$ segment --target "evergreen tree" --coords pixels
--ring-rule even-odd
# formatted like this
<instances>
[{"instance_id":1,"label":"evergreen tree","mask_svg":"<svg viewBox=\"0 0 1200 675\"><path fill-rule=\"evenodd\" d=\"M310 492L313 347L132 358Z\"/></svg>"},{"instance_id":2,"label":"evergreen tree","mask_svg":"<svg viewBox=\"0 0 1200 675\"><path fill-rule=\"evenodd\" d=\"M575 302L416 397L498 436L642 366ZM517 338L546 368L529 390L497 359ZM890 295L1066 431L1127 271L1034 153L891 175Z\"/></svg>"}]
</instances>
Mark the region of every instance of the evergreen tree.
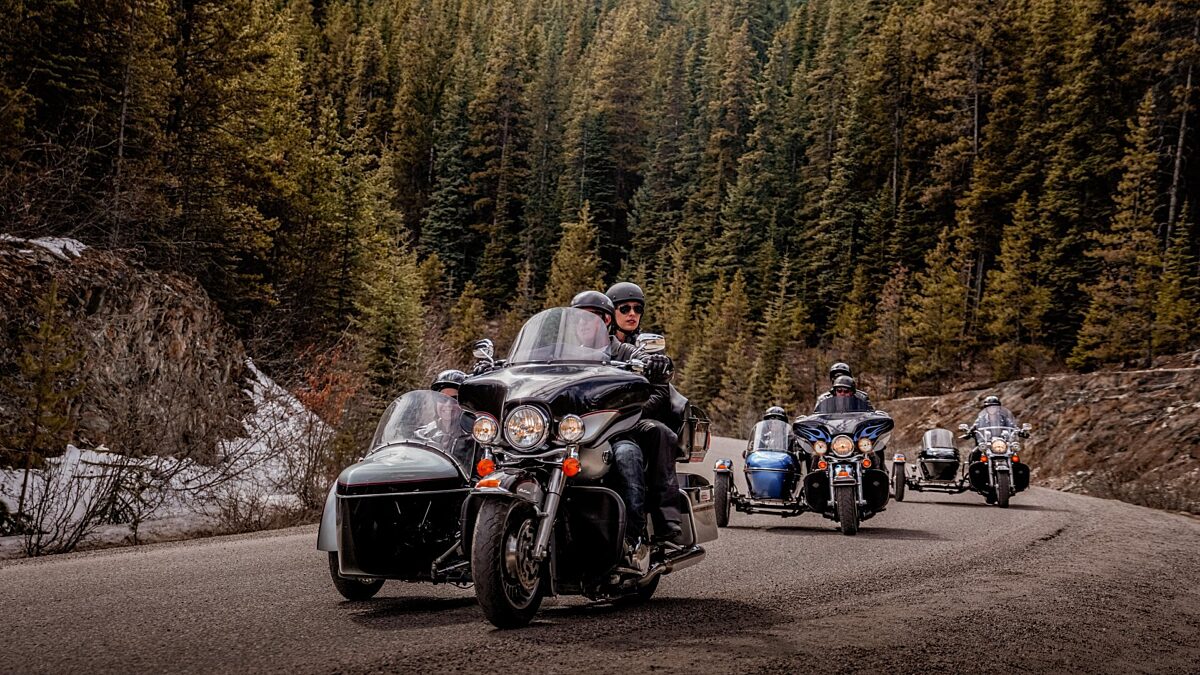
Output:
<instances>
[{"instance_id":1,"label":"evergreen tree","mask_svg":"<svg viewBox=\"0 0 1200 675\"><path fill-rule=\"evenodd\" d=\"M358 314L355 323L369 380L371 394L377 402L383 402L400 392L422 387L427 384L424 380L424 321L422 280L414 254L400 246L391 245L374 258L357 306Z\"/></svg>"},{"instance_id":2,"label":"evergreen tree","mask_svg":"<svg viewBox=\"0 0 1200 675\"><path fill-rule=\"evenodd\" d=\"M1136 122L1131 125L1128 149L1122 162L1123 174L1115 200L1116 210L1109 231L1093 234L1097 246L1089 253L1099 262L1100 270L1097 281L1086 289L1089 302L1079 338L1068 362L1074 368L1087 368L1106 363L1149 365L1153 351L1152 334L1159 259L1154 214L1158 204L1156 177L1159 159L1153 145L1153 95L1149 91L1140 104Z\"/></svg>"},{"instance_id":3,"label":"evergreen tree","mask_svg":"<svg viewBox=\"0 0 1200 675\"><path fill-rule=\"evenodd\" d=\"M545 308L567 306L575 295L583 290L602 289L603 279L601 272L601 262L597 252L597 232L591 217L589 204L585 202L578 213L577 220L563 223L559 248L554 256L546 289Z\"/></svg>"},{"instance_id":4,"label":"evergreen tree","mask_svg":"<svg viewBox=\"0 0 1200 675\"><path fill-rule=\"evenodd\" d=\"M480 331L486 322L485 306L473 282L467 282L462 292L450 313L450 324L444 336L445 345L450 349L450 364L468 364L472 356L472 345L480 336Z\"/></svg>"},{"instance_id":5,"label":"evergreen tree","mask_svg":"<svg viewBox=\"0 0 1200 675\"><path fill-rule=\"evenodd\" d=\"M1185 350L1194 347L1200 337L1200 280L1196 273L1197 265L1188 240L1189 222L1186 209L1179 220L1182 226L1174 229L1171 244L1165 257L1154 309L1153 349L1155 353L1166 354Z\"/></svg>"},{"instance_id":6,"label":"evergreen tree","mask_svg":"<svg viewBox=\"0 0 1200 675\"><path fill-rule=\"evenodd\" d=\"M884 398L890 398L894 396L904 377L907 361L907 351L904 334L906 304L911 297L907 267L900 266L892 269L887 282L883 286L875 312L876 329L870 336L868 341L869 357L867 361L870 368L883 377Z\"/></svg>"},{"instance_id":7,"label":"evergreen tree","mask_svg":"<svg viewBox=\"0 0 1200 675\"><path fill-rule=\"evenodd\" d=\"M906 345L909 358L906 370L908 376L914 383L927 383L939 392L957 372L966 359L968 346L965 334L968 290L963 271L966 265L960 238L951 234L950 228L945 228L940 236L937 246L926 255L925 270L915 276L915 294L910 305L905 307L901 336Z\"/></svg>"},{"instance_id":8,"label":"evergreen tree","mask_svg":"<svg viewBox=\"0 0 1200 675\"><path fill-rule=\"evenodd\" d=\"M989 272L984 308L987 319L986 332L993 345L991 356L994 374L999 379L1010 379L1021 376L1026 367L1042 355L1041 342L1044 320L1050 301L1049 291L1038 278L1034 255L1035 245L1039 241L1036 211L1027 194L1023 194L1014 208L1012 223L1005 228L997 268Z\"/></svg>"}]
</instances>

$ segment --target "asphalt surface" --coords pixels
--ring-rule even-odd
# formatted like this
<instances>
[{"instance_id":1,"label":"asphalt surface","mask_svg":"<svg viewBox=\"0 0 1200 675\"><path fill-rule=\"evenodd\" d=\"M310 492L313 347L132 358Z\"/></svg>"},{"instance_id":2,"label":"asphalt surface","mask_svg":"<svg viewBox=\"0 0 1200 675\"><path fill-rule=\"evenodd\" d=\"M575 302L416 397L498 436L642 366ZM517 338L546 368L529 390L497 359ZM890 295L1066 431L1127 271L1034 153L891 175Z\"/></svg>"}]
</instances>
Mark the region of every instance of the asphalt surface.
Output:
<instances>
[{"instance_id":1,"label":"asphalt surface","mask_svg":"<svg viewBox=\"0 0 1200 675\"><path fill-rule=\"evenodd\" d=\"M445 672L928 672L1200 672L1200 521L1120 503L1034 488L1015 497L1009 510L986 506L978 495L915 494L865 523L857 536L847 537L814 513L786 519L735 513L701 564L664 578L655 599L641 607L619 608L575 598L548 599L532 627L498 632L482 617L470 589L389 582L373 601L344 602L329 582L325 554L315 550L316 526L270 532L0 563L0 672ZM708 458L740 457L741 443L720 440Z\"/></svg>"}]
</instances>

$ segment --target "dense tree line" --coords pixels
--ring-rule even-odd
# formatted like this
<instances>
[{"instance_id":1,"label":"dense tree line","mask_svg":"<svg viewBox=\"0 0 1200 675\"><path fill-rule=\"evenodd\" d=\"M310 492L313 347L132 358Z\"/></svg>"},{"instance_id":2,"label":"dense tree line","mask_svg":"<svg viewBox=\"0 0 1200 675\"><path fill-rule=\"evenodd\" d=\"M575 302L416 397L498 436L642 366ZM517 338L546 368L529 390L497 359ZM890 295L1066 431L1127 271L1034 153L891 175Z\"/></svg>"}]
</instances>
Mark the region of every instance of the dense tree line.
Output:
<instances>
[{"instance_id":1,"label":"dense tree line","mask_svg":"<svg viewBox=\"0 0 1200 675\"><path fill-rule=\"evenodd\" d=\"M667 333L689 394L711 405L723 425L739 425L766 402L810 402L829 357L850 359L884 392L930 390L972 377L1012 377L1053 367L1148 363L1154 355L1197 346L1200 330L1200 175L1196 134L1200 55L1200 3L1195 0L789 0L9 0L0 7L0 226L19 235L71 234L93 244L131 250L155 265L196 275L265 362L280 368L303 350L350 342L378 396L420 383L435 367L466 361L465 342L487 333L504 343L531 311L566 299L576 284L632 279L652 295L647 323Z\"/></svg>"}]
</instances>

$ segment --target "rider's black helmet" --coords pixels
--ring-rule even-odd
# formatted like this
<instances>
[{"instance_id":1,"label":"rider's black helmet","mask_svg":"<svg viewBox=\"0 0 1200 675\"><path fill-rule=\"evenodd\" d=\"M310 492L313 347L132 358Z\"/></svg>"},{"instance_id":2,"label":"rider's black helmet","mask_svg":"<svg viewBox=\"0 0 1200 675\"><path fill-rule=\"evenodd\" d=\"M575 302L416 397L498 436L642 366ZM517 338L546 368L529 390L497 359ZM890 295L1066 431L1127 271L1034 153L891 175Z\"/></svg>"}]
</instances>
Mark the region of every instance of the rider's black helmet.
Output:
<instances>
[{"instance_id":1,"label":"rider's black helmet","mask_svg":"<svg viewBox=\"0 0 1200 675\"><path fill-rule=\"evenodd\" d=\"M576 308L588 310L597 310L602 312L608 316L610 321L615 318L615 310L614 305L607 295L598 291L590 290L578 293L572 300L570 306Z\"/></svg>"},{"instance_id":2,"label":"rider's black helmet","mask_svg":"<svg viewBox=\"0 0 1200 675\"><path fill-rule=\"evenodd\" d=\"M842 388L848 388L852 393L856 391L856 383L853 377L846 375L840 375L833 379L833 389Z\"/></svg>"},{"instance_id":3,"label":"rider's black helmet","mask_svg":"<svg viewBox=\"0 0 1200 675\"><path fill-rule=\"evenodd\" d=\"M642 289L636 284L629 282L618 282L610 287L605 294L610 299L614 306L618 306L625 302L633 301L645 305L645 295Z\"/></svg>"},{"instance_id":4,"label":"rider's black helmet","mask_svg":"<svg viewBox=\"0 0 1200 675\"><path fill-rule=\"evenodd\" d=\"M1001 406L1001 401L996 395L990 395L985 397L981 405L981 408L986 408L992 406Z\"/></svg>"},{"instance_id":5,"label":"rider's black helmet","mask_svg":"<svg viewBox=\"0 0 1200 675\"><path fill-rule=\"evenodd\" d=\"M763 418L764 420L777 419L787 422L787 416L784 408L777 406L772 406L766 410Z\"/></svg>"},{"instance_id":6,"label":"rider's black helmet","mask_svg":"<svg viewBox=\"0 0 1200 675\"><path fill-rule=\"evenodd\" d=\"M842 362L837 362L832 365L829 372L830 380L833 381L839 376L853 376L849 365Z\"/></svg>"},{"instance_id":7,"label":"rider's black helmet","mask_svg":"<svg viewBox=\"0 0 1200 675\"><path fill-rule=\"evenodd\" d=\"M439 373L429 388L434 391L439 392L447 388L459 388L467 377L465 373L459 370L449 369Z\"/></svg>"}]
</instances>

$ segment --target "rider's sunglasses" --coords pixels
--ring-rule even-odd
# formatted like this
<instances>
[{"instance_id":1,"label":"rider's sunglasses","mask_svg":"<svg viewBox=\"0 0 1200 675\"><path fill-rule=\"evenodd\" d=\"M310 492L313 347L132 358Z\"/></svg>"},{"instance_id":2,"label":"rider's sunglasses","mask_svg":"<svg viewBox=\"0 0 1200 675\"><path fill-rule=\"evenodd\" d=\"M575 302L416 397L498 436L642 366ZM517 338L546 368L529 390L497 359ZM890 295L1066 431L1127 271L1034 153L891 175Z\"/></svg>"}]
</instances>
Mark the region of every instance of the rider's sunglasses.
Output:
<instances>
[{"instance_id":1,"label":"rider's sunglasses","mask_svg":"<svg viewBox=\"0 0 1200 675\"><path fill-rule=\"evenodd\" d=\"M851 393L851 390L846 388L836 388L834 391L839 394L847 394Z\"/></svg>"},{"instance_id":2,"label":"rider's sunglasses","mask_svg":"<svg viewBox=\"0 0 1200 675\"><path fill-rule=\"evenodd\" d=\"M618 311L622 314L634 313L640 316L644 310L642 304L630 303L618 307Z\"/></svg>"}]
</instances>

